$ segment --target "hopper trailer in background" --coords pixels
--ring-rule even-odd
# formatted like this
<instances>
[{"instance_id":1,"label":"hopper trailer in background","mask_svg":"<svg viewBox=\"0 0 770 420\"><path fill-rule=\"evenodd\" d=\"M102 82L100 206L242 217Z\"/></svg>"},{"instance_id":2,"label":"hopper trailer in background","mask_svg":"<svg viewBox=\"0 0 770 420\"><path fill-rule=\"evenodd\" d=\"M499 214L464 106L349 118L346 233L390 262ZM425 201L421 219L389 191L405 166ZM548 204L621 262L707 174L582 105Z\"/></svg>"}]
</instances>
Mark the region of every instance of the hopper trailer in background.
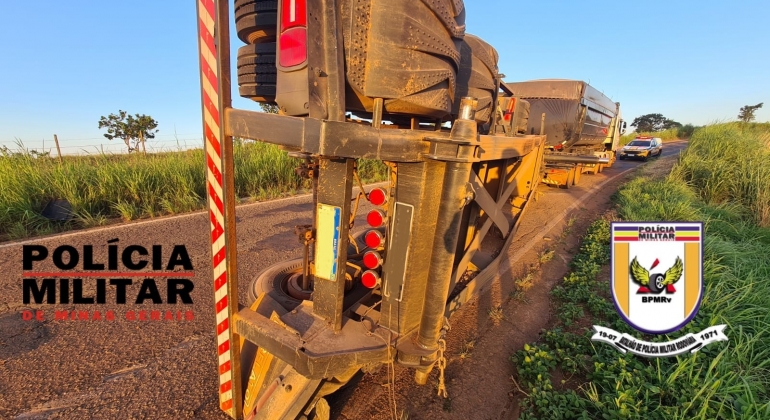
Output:
<instances>
[{"instance_id":1,"label":"hopper trailer in background","mask_svg":"<svg viewBox=\"0 0 770 420\"><path fill-rule=\"evenodd\" d=\"M545 158L546 162L543 182L567 188L578 183L582 173L596 173L613 164L620 137L624 133L626 123L622 120L619 103L614 102L599 91L585 82L573 80L549 79L511 83L507 83L505 87L514 97L523 99L529 102L531 116L545 115L544 125L537 119L529 119L528 132L539 133L542 129L547 138Z\"/></svg>"}]
</instances>

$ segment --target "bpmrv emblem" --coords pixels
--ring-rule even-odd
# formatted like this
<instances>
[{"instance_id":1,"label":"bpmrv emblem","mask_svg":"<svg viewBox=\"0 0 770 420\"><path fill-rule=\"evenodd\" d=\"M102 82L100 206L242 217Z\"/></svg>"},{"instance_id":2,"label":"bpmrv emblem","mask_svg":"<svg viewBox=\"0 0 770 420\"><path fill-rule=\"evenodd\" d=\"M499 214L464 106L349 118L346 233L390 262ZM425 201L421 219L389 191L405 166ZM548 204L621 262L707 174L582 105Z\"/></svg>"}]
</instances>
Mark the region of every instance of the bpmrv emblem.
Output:
<instances>
[{"instance_id":1,"label":"bpmrv emblem","mask_svg":"<svg viewBox=\"0 0 770 420\"><path fill-rule=\"evenodd\" d=\"M634 328L647 334L666 334L679 330L694 318L699 308L703 292L703 223L658 223L628 222L630 223L611 223L611 286L614 303L621 317ZM594 326L595 333L590 340L608 343L623 353L629 352L646 357L670 357L688 352L693 353L713 342L729 340L723 332L727 325L715 325L696 334L690 333L668 342L651 342L640 340L626 333L621 333L602 326Z\"/></svg>"},{"instance_id":2,"label":"bpmrv emblem","mask_svg":"<svg viewBox=\"0 0 770 420\"><path fill-rule=\"evenodd\" d=\"M697 313L703 294L702 270L703 232L703 223L638 223L612 223L611 228L612 265L611 284L613 299L618 311L625 321L641 332L652 334L663 334L673 332L685 326Z\"/></svg>"}]
</instances>

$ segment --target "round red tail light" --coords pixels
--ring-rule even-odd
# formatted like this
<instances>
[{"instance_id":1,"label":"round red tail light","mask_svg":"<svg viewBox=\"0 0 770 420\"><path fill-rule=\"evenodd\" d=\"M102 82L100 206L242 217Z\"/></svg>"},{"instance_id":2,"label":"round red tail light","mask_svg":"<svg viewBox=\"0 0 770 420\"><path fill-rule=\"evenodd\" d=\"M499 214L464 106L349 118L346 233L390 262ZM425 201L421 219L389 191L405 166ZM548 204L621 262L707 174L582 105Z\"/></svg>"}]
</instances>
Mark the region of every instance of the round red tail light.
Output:
<instances>
[{"instance_id":1,"label":"round red tail light","mask_svg":"<svg viewBox=\"0 0 770 420\"><path fill-rule=\"evenodd\" d=\"M363 258L363 262L366 267L370 269L375 269L381 266L382 263L382 259L378 252L373 251L369 251L364 254Z\"/></svg>"},{"instance_id":2,"label":"round red tail light","mask_svg":"<svg viewBox=\"0 0 770 420\"><path fill-rule=\"evenodd\" d=\"M366 233L364 238L366 244L369 248L373 248L375 249L381 246L383 242L383 235L379 231L375 230L371 230Z\"/></svg>"},{"instance_id":3,"label":"round red tail light","mask_svg":"<svg viewBox=\"0 0 770 420\"><path fill-rule=\"evenodd\" d=\"M361 282L366 288L372 289L376 287L380 282L380 276L375 272L370 270L363 273L361 277Z\"/></svg>"},{"instance_id":4,"label":"round red tail light","mask_svg":"<svg viewBox=\"0 0 770 420\"><path fill-rule=\"evenodd\" d=\"M367 222L370 226L375 227L379 227L383 225L385 218L385 213L381 210L371 210L367 215Z\"/></svg>"},{"instance_id":5,"label":"round red tail light","mask_svg":"<svg viewBox=\"0 0 770 420\"><path fill-rule=\"evenodd\" d=\"M387 195L386 191L382 188L375 188L369 192L368 198L371 203L376 206L381 206L387 202Z\"/></svg>"}]
</instances>

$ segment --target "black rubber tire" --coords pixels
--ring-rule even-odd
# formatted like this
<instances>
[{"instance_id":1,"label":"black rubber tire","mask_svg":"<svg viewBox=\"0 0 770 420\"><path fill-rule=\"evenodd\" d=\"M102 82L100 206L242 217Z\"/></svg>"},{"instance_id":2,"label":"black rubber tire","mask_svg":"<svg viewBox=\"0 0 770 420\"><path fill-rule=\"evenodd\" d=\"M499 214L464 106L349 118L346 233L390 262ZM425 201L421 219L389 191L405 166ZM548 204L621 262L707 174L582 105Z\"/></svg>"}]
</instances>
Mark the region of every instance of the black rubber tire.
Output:
<instances>
[{"instance_id":1,"label":"black rubber tire","mask_svg":"<svg viewBox=\"0 0 770 420\"><path fill-rule=\"evenodd\" d=\"M648 285L649 290L654 294L660 294L664 289L665 291L665 286L660 285L657 283L665 278L662 274L652 274L650 278Z\"/></svg>"},{"instance_id":2,"label":"black rubber tire","mask_svg":"<svg viewBox=\"0 0 770 420\"><path fill-rule=\"evenodd\" d=\"M261 44L242 46L238 51L237 71L238 75L239 93L242 97L259 102L267 102L271 103L275 101L277 74L277 70L275 65L276 59L276 45L274 42Z\"/></svg>"},{"instance_id":3,"label":"black rubber tire","mask_svg":"<svg viewBox=\"0 0 770 420\"><path fill-rule=\"evenodd\" d=\"M289 275L302 269L303 260L300 258L282 262L271 266L260 274L249 284L247 292L249 307L256 299L258 295L267 294L282 306L288 310L292 310L301 303L301 301L287 294L282 286L282 282L288 279Z\"/></svg>"},{"instance_id":4,"label":"black rubber tire","mask_svg":"<svg viewBox=\"0 0 770 420\"><path fill-rule=\"evenodd\" d=\"M235 3L235 19L237 35L240 40L247 44L256 44L270 42L275 42L277 26L277 0L237 0Z\"/></svg>"},{"instance_id":5,"label":"black rubber tire","mask_svg":"<svg viewBox=\"0 0 770 420\"><path fill-rule=\"evenodd\" d=\"M624 160L626 159L624 155L623 157L622 155L617 158L620 160Z\"/></svg>"},{"instance_id":6,"label":"black rubber tire","mask_svg":"<svg viewBox=\"0 0 770 420\"><path fill-rule=\"evenodd\" d=\"M247 291L247 302L249 307L253 303L260 294L267 293L287 310L292 310L301 303L301 301L289 295L284 288L283 283L291 274L300 272L302 269L303 259L300 258L281 262L269 267L257 276L249 285ZM364 233L369 230L365 230L352 235L354 240L358 243L359 249L362 252L367 249L363 237ZM349 255L355 253L355 247L349 244L348 251ZM384 227L379 230L384 233Z\"/></svg>"}]
</instances>

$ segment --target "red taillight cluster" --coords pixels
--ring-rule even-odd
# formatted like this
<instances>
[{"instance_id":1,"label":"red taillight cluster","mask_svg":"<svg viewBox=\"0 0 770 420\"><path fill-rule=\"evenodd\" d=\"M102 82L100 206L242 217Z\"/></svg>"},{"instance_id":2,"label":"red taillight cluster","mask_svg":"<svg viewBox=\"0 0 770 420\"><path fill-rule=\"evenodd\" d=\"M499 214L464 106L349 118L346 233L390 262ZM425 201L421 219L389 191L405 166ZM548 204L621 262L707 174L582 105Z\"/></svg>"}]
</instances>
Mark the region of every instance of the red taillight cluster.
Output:
<instances>
[{"instance_id":1,"label":"red taillight cluster","mask_svg":"<svg viewBox=\"0 0 770 420\"><path fill-rule=\"evenodd\" d=\"M281 9L281 23L278 53L280 66L286 68L294 67L305 63L307 59L307 23L306 0L282 0Z\"/></svg>"},{"instance_id":2,"label":"red taillight cluster","mask_svg":"<svg viewBox=\"0 0 770 420\"><path fill-rule=\"evenodd\" d=\"M369 250L363 255L363 264L368 270L361 275L361 283L366 287L372 289L381 283L380 276L377 270L381 268L383 261L381 250L384 246L385 238L378 228L384 226L386 219L386 213L381 209L373 209L367 215L367 222L373 229L365 233L364 240ZM369 192L367 198L374 206L384 206L388 200L388 196L387 191L382 188L375 188Z\"/></svg>"}]
</instances>

